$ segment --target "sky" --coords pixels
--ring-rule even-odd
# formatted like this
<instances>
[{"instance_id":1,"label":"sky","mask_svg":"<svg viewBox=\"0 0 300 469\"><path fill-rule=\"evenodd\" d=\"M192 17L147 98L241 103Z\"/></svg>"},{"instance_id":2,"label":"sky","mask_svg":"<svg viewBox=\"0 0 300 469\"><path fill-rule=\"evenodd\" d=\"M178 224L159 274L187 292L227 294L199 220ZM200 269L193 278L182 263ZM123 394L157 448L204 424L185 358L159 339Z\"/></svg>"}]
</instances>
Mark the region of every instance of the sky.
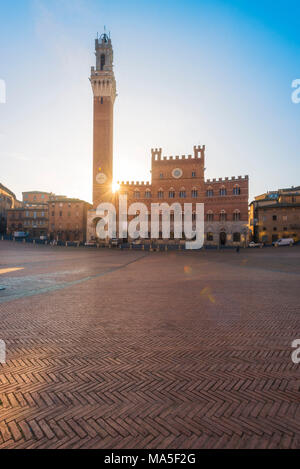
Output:
<instances>
[{"instance_id":1,"label":"sky","mask_svg":"<svg viewBox=\"0 0 300 469\"><path fill-rule=\"evenodd\" d=\"M0 102L4 82L6 87L6 101L0 104L0 182L13 191L20 200L23 191L42 190L92 201L92 92L88 78L94 61L94 42L97 32L110 31L114 50L114 66L118 95L115 103L114 126L114 180L150 181L151 147L162 147L164 156L191 154L195 145L206 144L206 178L213 178L250 175L250 199L264 191L300 185L300 105L292 102L292 81L300 78L300 3L295 1L187 0L183 1L83 0L16 0L12 2L0 0Z\"/></svg>"}]
</instances>

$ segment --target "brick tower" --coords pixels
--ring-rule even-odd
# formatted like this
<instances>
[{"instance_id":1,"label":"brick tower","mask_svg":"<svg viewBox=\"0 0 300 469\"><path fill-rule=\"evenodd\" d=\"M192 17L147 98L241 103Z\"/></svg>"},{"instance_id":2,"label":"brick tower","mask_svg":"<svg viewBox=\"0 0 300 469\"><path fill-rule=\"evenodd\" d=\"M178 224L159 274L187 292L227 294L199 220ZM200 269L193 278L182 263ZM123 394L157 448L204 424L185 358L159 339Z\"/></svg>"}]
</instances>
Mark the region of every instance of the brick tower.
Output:
<instances>
[{"instance_id":1,"label":"brick tower","mask_svg":"<svg viewBox=\"0 0 300 469\"><path fill-rule=\"evenodd\" d=\"M93 137L93 205L95 209L99 203L111 201L112 193L113 165L113 111L116 94L116 83L113 68L113 52L111 40L107 34L102 34L100 38L95 40L95 45L96 67L91 67L91 75L90 79L93 92L94 102Z\"/></svg>"}]
</instances>

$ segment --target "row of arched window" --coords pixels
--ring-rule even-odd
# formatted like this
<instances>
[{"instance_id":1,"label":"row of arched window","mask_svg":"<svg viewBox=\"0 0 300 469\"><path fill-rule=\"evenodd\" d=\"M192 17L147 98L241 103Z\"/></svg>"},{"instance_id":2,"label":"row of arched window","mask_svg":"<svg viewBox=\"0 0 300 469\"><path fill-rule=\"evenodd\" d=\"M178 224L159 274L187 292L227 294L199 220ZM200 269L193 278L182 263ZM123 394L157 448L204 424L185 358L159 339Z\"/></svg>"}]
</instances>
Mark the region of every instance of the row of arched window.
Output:
<instances>
[{"instance_id":1,"label":"row of arched window","mask_svg":"<svg viewBox=\"0 0 300 469\"><path fill-rule=\"evenodd\" d=\"M235 195L239 195L241 194L241 190L239 186L237 185L233 187L232 194ZM227 190L224 185L223 187L220 188L219 191L218 195L222 196L226 196L228 192L227 191ZM206 196L208 197L212 197L215 195L214 191L212 187L209 187L206 192Z\"/></svg>"},{"instance_id":2,"label":"row of arched window","mask_svg":"<svg viewBox=\"0 0 300 469\"><path fill-rule=\"evenodd\" d=\"M221 210L218 214L214 214L211 210L207 212L206 217L206 221L210 222L217 221L224 221L222 222L229 220L228 215L225 210ZM239 210L237 208L232 214L232 221L240 221L241 219L241 214Z\"/></svg>"},{"instance_id":3,"label":"row of arched window","mask_svg":"<svg viewBox=\"0 0 300 469\"><path fill-rule=\"evenodd\" d=\"M186 191L185 188L181 188L178 193L179 198L185 198L189 196L189 192ZM166 194L167 198L174 199L176 194L174 189L170 188ZM165 192L163 189L159 189L157 193L157 198L161 199L165 198ZM194 198L198 198L198 190L195 188L193 188L190 193L190 197ZM227 196L227 189L224 187L219 189L219 196ZM206 197L214 197L214 190L210 187L206 192ZM239 186L235 186L233 189L233 195L240 195L241 191ZM144 194L144 197L148 199L152 197L151 189L147 189ZM137 188L134 192L134 198L138 199L141 198L141 193ZM124 194L128 194L125 191Z\"/></svg>"},{"instance_id":4,"label":"row of arched window","mask_svg":"<svg viewBox=\"0 0 300 469\"><path fill-rule=\"evenodd\" d=\"M178 193L179 198L184 198L188 197L189 193L184 189L186 188L182 188ZM171 199L174 199L176 194L175 190L171 187L167 193L167 197ZM190 197L195 198L199 197L198 196L198 190L195 188L193 188L190 193ZM165 197L165 192L161 189L159 189L157 193L157 198L162 199ZM139 190L135 190L134 193L134 198L138 199L141 198L141 194ZM150 190L146 190L144 194L145 199L146 198L151 198L152 194Z\"/></svg>"}]
</instances>

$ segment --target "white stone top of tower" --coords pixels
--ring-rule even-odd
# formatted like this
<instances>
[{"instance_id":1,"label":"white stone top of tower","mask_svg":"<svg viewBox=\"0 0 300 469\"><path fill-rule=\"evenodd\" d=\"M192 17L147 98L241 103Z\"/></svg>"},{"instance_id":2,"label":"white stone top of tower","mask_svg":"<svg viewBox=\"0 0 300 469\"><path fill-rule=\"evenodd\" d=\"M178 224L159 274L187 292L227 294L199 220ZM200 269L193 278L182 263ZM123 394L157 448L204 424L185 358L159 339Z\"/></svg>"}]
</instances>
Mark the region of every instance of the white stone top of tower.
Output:
<instances>
[{"instance_id":1,"label":"white stone top of tower","mask_svg":"<svg viewBox=\"0 0 300 469\"><path fill-rule=\"evenodd\" d=\"M116 95L116 83L114 74L113 69L113 52L112 43L110 37L105 33L95 40L95 46L96 66L91 67L91 75L90 79L93 91L95 97L111 97L114 102Z\"/></svg>"}]
</instances>

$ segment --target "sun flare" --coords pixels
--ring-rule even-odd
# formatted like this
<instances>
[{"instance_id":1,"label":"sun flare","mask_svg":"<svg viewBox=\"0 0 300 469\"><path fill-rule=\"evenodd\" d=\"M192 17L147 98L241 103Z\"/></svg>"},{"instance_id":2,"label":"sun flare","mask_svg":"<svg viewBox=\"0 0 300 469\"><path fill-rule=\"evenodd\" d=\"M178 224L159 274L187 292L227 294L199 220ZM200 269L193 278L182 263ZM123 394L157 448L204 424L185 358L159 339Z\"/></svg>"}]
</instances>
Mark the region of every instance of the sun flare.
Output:
<instances>
[{"instance_id":1,"label":"sun flare","mask_svg":"<svg viewBox=\"0 0 300 469\"><path fill-rule=\"evenodd\" d=\"M120 186L117 182L113 182L112 185L112 192L114 193L118 191L120 187Z\"/></svg>"}]
</instances>

